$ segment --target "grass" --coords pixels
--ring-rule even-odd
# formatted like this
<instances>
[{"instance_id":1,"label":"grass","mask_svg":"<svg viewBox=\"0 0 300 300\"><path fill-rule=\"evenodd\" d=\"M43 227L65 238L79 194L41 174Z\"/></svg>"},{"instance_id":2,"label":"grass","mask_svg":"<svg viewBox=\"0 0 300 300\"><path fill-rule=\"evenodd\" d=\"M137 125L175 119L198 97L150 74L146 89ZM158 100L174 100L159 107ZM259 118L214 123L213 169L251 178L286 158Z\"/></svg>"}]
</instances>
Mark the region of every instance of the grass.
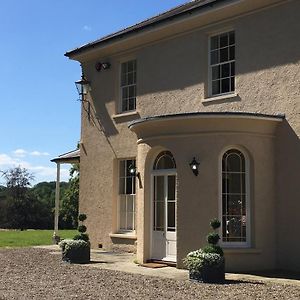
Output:
<instances>
[{"instance_id":1,"label":"grass","mask_svg":"<svg viewBox=\"0 0 300 300\"><path fill-rule=\"evenodd\" d=\"M0 231L0 247L25 247L43 245L52 245L52 240L53 230L27 230L23 231L15 230L9 230L7 231ZM78 230L60 230L59 235L62 239L69 238L73 238L77 231Z\"/></svg>"}]
</instances>

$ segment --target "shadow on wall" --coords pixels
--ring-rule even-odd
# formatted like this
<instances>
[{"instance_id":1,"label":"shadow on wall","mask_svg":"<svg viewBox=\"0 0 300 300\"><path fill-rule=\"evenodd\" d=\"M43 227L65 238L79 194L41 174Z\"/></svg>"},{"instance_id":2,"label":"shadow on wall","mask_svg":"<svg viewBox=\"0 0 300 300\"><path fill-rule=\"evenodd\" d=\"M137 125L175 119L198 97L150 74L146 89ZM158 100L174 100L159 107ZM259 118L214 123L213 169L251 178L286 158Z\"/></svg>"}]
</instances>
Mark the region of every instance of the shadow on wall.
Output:
<instances>
[{"instance_id":1,"label":"shadow on wall","mask_svg":"<svg viewBox=\"0 0 300 300\"><path fill-rule=\"evenodd\" d=\"M279 267L283 269L295 270L300 270L300 262L299 258L300 248L300 243L296 229L296 228L300 228L300 220L299 216L300 206L300 186L299 182L300 166L300 141L297 135L286 120L284 121L278 129L276 143L276 162L277 210L278 247L277 256Z\"/></svg>"}]
</instances>

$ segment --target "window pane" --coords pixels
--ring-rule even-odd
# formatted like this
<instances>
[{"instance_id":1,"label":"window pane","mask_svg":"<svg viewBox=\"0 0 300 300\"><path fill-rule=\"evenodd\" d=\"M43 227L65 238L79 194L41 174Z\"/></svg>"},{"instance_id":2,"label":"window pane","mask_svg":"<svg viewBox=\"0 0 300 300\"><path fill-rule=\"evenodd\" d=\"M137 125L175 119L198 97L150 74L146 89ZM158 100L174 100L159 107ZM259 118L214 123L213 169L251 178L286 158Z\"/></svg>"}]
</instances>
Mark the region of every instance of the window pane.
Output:
<instances>
[{"instance_id":1,"label":"window pane","mask_svg":"<svg viewBox=\"0 0 300 300\"><path fill-rule=\"evenodd\" d=\"M129 93L128 87L124 87L123 89L122 87L122 99L127 99L128 97L128 91Z\"/></svg>"},{"instance_id":2,"label":"window pane","mask_svg":"<svg viewBox=\"0 0 300 300\"><path fill-rule=\"evenodd\" d=\"M168 230L170 231L174 231L175 229L175 202L168 202Z\"/></svg>"},{"instance_id":3,"label":"window pane","mask_svg":"<svg viewBox=\"0 0 300 300\"><path fill-rule=\"evenodd\" d=\"M235 74L235 64L233 61L231 64L231 76L234 76Z\"/></svg>"},{"instance_id":4,"label":"window pane","mask_svg":"<svg viewBox=\"0 0 300 300\"><path fill-rule=\"evenodd\" d=\"M164 200L164 177L162 176L157 176L155 177L156 181L156 200Z\"/></svg>"},{"instance_id":5,"label":"window pane","mask_svg":"<svg viewBox=\"0 0 300 300\"><path fill-rule=\"evenodd\" d=\"M120 229L126 230L126 212L120 212Z\"/></svg>"},{"instance_id":6,"label":"window pane","mask_svg":"<svg viewBox=\"0 0 300 300\"><path fill-rule=\"evenodd\" d=\"M127 226L126 230L133 230L134 228L134 213L127 213Z\"/></svg>"},{"instance_id":7,"label":"window pane","mask_svg":"<svg viewBox=\"0 0 300 300\"><path fill-rule=\"evenodd\" d=\"M229 154L227 158L227 167L226 171L233 172L241 172L242 170L241 161L241 157L236 153L231 153L233 154Z\"/></svg>"},{"instance_id":8,"label":"window pane","mask_svg":"<svg viewBox=\"0 0 300 300\"><path fill-rule=\"evenodd\" d=\"M237 216L241 215L242 204L242 200L240 195L228 195L227 198L228 207L227 214L232 215L237 215Z\"/></svg>"},{"instance_id":9,"label":"window pane","mask_svg":"<svg viewBox=\"0 0 300 300\"><path fill-rule=\"evenodd\" d=\"M215 80L217 81L213 81L212 84L212 93L213 95L220 94L220 80Z\"/></svg>"},{"instance_id":10,"label":"window pane","mask_svg":"<svg viewBox=\"0 0 300 300\"><path fill-rule=\"evenodd\" d=\"M221 82L221 93L225 93L230 91L230 80L229 78L227 79L223 79Z\"/></svg>"},{"instance_id":11,"label":"window pane","mask_svg":"<svg viewBox=\"0 0 300 300\"><path fill-rule=\"evenodd\" d=\"M128 102L129 102L129 110L134 110L135 108L135 98L130 98Z\"/></svg>"},{"instance_id":12,"label":"window pane","mask_svg":"<svg viewBox=\"0 0 300 300\"><path fill-rule=\"evenodd\" d=\"M228 46L228 34L226 33L221 35L220 36L220 46L221 48L224 47Z\"/></svg>"},{"instance_id":13,"label":"window pane","mask_svg":"<svg viewBox=\"0 0 300 300\"><path fill-rule=\"evenodd\" d=\"M134 61L129 61L128 64L128 72L132 72L134 69Z\"/></svg>"},{"instance_id":14,"label":"window pane","mask_svg":"<svg viewBox=\"0 0 300 300\"><path fill-rule=\"evenodd\" d=\"M211 65L213 65L219 63L219 51L217 50L213 51L211 53Z\"/></svg>"},{"instance_id":15,"label":"window pane","mask_svg":"<svg viewBox=\"0 0 300 300\"><path fill-rule=\"evenodd\" d=\"M168 200L175 200L175 178L177 177L173 176L168 176Z\"/></svg>"},{"instance_id":16,"label":"window pane","mask_svg":"<svg viewBox=\"0 0 300 300\"><path fill-rule=\"evenodd\" d=\"M211 50L218 49L219 47L219 36L215 36L211 38Z\"/></svg>"},{"instance_id":17,"label":"window pane","mask_svg":"<svg viewBox=\"0 0 300 300\"><path fill-rule=\"evenodd\" d=\"M134 73L129 73L128 76L128 80L127 84L129 85L134 84Z\"/></svg>"},{"instance_id":18,"label":"window pane","mask_svg":"<svg viewBox=\"0 0 300 300\"><path fill-rule=\"evenodd\" d=\"M228 48L222 48L224 49L220 49L220 62L224 62L228 61Z\"/></svg>"},{"instance_id":19,"label":"window pane","mask_svg":"<svg viewBox=\"0 0 300 300\"><path fill-rule=\"evenodd\" d=\"M132 195L128 195L127 198L127 212L133 213L134 211L134 196Z\"/></svg>"},{"instance_id":20,"label":"window pane","mask_svg":"<svg viewBox=\"0 0 300 300\"><path fill-rule=\"evenodd\" d=\"M229 216L227 219L227 237L230 239L228 240L233 242L236 241L240 241L241 235L242 234L241 229L241 220L239 217Z\"/></svg>"},{"instance_id":21,"label":"window pane","mask_svg":"<svg viewBox=\"0 0 300 300\"><path fill-rule=\"evenodd\" d=\"M154 164L154 169L172 169L176 168L176 167L175 163L174 158L171 153L167 151L168 152L163 152L157 156L156 160Z\"/></svg>"},{"instance_id":22,"label":"window pane","mask_svg":"<svg viewBox=\"0 0 300 300\"><path fill-rule=\"evenodd\" d=\"M229 60L234 60L235 58L235 46L231 46L229 49Z\"/></svg>"},{"instance_id":23,"label":"window pane","mask_svg":"<svg viewBox=\"0 0 300 300\"><path fill-rule=\"evenodd\" d=\"M221 78L220 77L220 66L215 66L213 67L212 68L212 78L213 80Z\"/></svg>"},{"instance_id":24,"label":"window pane","mask_svg":"<svg viewBox=\"0 0 300 300\"><path fill-rule=\"evenodd\" d=\"M135 86L130 86L129 89L128 97L131 98L135 97Z\"/></svg>"},{"instance_id":25,"label":"window pane","mask_svg":"<svg viewBox=\"0 0 300 300\"><path fill-rule=\"evenodd\" d=\"M221 67L221 76L222 78L227 77L229 77L230 69L230 65L228 64L223 64Z\"/></svg>"},{"instance_id":26,"label":"window pane","mask_svg":"<svg viewBox=\"0 0 300 300\"><path fill-rule=\"evenodd\" d=\"M235 89L235 78L233 77L232 76L230 80L231 84L231 91L234 91Z\"/></svg>"}]
</instances>

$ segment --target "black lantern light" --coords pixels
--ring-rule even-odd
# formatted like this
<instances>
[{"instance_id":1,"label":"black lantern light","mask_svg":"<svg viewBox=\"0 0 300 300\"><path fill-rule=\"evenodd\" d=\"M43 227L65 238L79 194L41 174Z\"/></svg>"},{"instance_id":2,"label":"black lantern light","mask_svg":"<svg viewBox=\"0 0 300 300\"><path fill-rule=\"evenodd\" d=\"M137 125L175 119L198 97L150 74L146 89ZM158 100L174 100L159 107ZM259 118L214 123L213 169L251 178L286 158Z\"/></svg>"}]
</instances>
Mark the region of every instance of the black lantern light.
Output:
<instances>
[{"instance_id":1,"label":"black lantern light","mask_svg":"<svg viewBox=\"0 0 300 300\"><path fill-rule=\"evenodd\" d=\"M195 176L198 176L199 171L199 167L200 163L197 161L195 157L193 159L189 164L191 168L191 169Z\"/></svg>"},{"instance_id":2,"label":"black lantern light","mask_svg":"<svg viewBox=\"0 0 300 300\"><path fill-rule=\"evenodd\" d=\"M76 87L79 95L83 97L84 95L88 95L87 94L90 90L90 83L89 81L85 79L84 75L82 75L81 79L75 82Z\"/></svg>"}]
</instances>

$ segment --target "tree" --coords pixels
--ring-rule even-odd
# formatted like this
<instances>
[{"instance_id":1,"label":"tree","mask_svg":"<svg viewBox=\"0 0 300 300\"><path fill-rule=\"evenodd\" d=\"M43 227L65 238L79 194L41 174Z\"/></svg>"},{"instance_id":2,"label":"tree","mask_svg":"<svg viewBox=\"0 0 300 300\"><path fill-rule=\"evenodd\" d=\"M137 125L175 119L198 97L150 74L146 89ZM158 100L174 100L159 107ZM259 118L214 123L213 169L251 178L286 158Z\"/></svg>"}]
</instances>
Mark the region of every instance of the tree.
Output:
<instances>
[{"instance_id":1,"label":"tree","mask_svg":"<svg viewBox=\"0 0 300 300\"><path fill-rule=\"evenodd\" d=\"M31 185L31 182L35 177L25 169L19 166L3 172L3 176L6 180L7 194L7 215L6 217L10 227L23 229L28 228L32 225L33 221L33 211L36 209L35 200L30 193L29 189Z\"/></svg>"},{"instance_id":2,"label":"tree","mask_svg":"<svg viewBox=\"0 0 300 300\"><path fill-rule=\"evenodd\" d=\"M70 170L70 176L69 185L64 194L62 200L62 204L60 210L61 222L61 227L66 228L76 228L78 225L78 215L79 193L79 177L80 173L79 164L74 164Z\"/></svg>"}]
</instances>

